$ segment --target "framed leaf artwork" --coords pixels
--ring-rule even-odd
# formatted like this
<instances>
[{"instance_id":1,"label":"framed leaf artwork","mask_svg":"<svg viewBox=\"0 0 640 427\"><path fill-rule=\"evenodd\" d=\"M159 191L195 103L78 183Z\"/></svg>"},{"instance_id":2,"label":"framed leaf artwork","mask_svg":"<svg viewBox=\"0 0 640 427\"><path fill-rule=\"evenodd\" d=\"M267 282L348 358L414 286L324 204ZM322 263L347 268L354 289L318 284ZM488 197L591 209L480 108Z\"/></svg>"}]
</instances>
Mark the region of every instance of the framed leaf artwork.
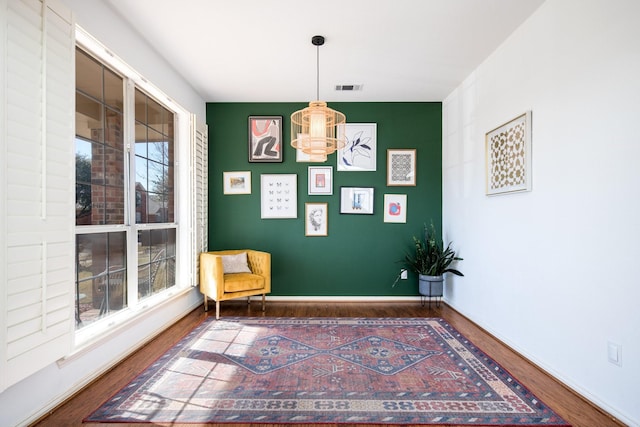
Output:
<instances>
[{"instance_id":1,"label":"framed leaf artwork","mask_svg":"<svg viewBox=\"0 0 640 427\"><path fill-rule=\"evenodd\" d=\"M345 138L346 143L345 147L337 151L337 171L376 171L377 131L377 123L349 123L338 126L338 138Z\"/></svg>"}]
</instances>

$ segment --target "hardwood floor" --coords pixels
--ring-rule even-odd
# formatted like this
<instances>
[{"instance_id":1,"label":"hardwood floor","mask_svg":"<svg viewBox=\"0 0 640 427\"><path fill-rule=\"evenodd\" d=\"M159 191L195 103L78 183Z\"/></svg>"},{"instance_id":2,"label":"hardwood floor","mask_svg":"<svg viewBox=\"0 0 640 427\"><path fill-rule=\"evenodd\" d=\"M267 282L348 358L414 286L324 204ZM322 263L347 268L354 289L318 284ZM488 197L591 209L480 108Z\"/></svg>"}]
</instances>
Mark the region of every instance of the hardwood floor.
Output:
<instances>
[{"instance_id":1,"label":"hardwood floor","mask_svg":"<svg viewBox=\"0 0 640 427\"><path fill-rule=\"evenodd\" d=\"M422 307L418 302L396 303L299 303L268 302L266 316L285 317L442 317L511 373L536 395L574 427L604 427L624 425L585 400L524 359L444 303L439 308L434 305ZM150 343L70 399L33 426L58 426L114 427L119 425L128 427L139 426L149 426L150 424L89 423L83 424L82 420L113 394L129 382L151 362L161 355L207 316L215 314L215 310L205 313L202 306L186 316ZM253 303L249 306L243 301L228 301L221 304L221 316L262 316L259 303ZM237 427L257 427L265 424L228 424ZM214 424L181 424L190 427ZM279 424L284 427L294 427L294 424ZM324 423L323 427L334 425Z\"/></svg>"}]
</instances>

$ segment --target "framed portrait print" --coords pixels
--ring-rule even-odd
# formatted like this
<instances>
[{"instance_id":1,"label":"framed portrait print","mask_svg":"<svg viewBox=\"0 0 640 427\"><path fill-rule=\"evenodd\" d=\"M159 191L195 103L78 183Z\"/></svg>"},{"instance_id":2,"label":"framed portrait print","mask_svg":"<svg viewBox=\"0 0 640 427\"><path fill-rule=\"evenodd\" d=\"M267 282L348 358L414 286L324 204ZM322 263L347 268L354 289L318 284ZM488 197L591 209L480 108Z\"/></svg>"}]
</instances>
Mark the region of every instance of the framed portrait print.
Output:
<instances>
[{"instance_id":1,"label":"framed portrait print","mask_svg":"<svg viewBox=\"0 0 640 427\"><path fill-rule=\"evenodd\" d=\"M332 195L333 193L332 167L310 167L308 169L308 195Z\"/></svg>"},{"instance_id":2,"label":"framed portrait print","mask_svg":"<svg viewBox=\"0 0 640 427\"><path fill-rule=\"evenodd\" d=\"M341 198L340 213L345 214L373 214L374 189L370 187L341 187Z\"/></svg>"},{"instance_id":3,"label":"framed portrait print","mask_svg":"<svg viewBox=\"0 0 640 427\"><path fill-rule=\"evenodd\" d=\"M407 207L407 194L384 194L384 223L406 223Z\"/></svg>"},{"instance_id":4,"label":"framed portrait print","mask_svg":"<svg viewBox=\"0 0 640 427\"><path fill-rule=\"evenodd\" d=\"M531 110L515 118L493 130L486 133L485 141L486 159L486 195L496 195L527 191L531 191L532 185L531 148Z\"/></svg>"},{"instance_id":5,"label":"framed portrait print","mask_svg":"<svg viewBox=\"0 0 640 427\"><path fill-rule=\"evenodd\" d=\"M328 217L327 203L305 203L305 236L328 236L328 222L327 224Z\"/></svg>"},{"instance_id":6,"label":"framed portrait print","mask_svg":"<svg viewBox=\"0 0 640 427\"><path fill-rule=\"evenodd\" d=\"M387 186L416 186L416 149L387 149Z\"/></svg>"},{"instance_id":7,"label":"framed portrait print","mask_svg":"<svg viewBox=\"0 0 640 427\"><path fill-rule=\"evenodd\" d=\"M238 194L251 194L251 171L239 171L237 172L223 172L223 194L227 195Z\"/></svg>"},{"instance_id":8,"label":"framed portrait print","mask_svg":"<svg viewBox=\"0 0 640 427\"><path fill-rule=\"evenodd\" d=\"M290 218L297 218L297 174L261 174L261 219Z\"/></svg>"},{"instance_id":9,"label":"framed portrait print","mask_svg":"<svg viewBox=\"0 0 640 427\"><path fill-rule=\"evenodd\" d=\"M377 131L377 123L346 123L348 124L339 125L337 133L339 139L344 137L346 140L346 147L337 151L337 171L376 171Z\"/></svg>"},{"instance_id":10,"label":"framed portrait print","mask_svg":"<svg viewBox=\"0 0 640 427\"><path fill-rule=\"evenodd\" d=\"M248 121L248 142L249 162L283 162L282 132L282 116L249 116Z\"/></svg>"}]
</instances>

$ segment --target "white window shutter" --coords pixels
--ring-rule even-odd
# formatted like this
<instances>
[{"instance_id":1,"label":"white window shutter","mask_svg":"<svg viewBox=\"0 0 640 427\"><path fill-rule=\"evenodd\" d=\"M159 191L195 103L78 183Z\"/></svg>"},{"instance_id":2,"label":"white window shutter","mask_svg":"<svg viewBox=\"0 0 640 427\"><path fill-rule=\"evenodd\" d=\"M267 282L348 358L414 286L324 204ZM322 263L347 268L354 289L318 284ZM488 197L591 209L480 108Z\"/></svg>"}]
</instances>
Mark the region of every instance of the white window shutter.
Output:
<instances>
[{"instance_id":1,"label":"white window shutter","mask_svg":"<svg viewBox=\"0 0 640 427\"><path fill-rule=\"evenodd\" d=\"M208 249L208 130L206 124L197 123L194 115L192 115L192 127L193 131L192 140L192 177L193 199L192 210L193 216L192 220L193 228L193 271L194 285L199 285L199 254Z\"/></svg>"},{"instance_id":2,"label":"white window shutter","mask_svg":"<svg viewBox=\"0 0 640 427\"><path fill-rule=\"evenodd\" d=\"M1 0L1 22L4 32L0 32L3 65L0 76L5 86L0 94L0 104L5 112L0 137L0 206L0 234L0 310L3 320L0 333L0 391L65 356L71 348L74 325L74 175L74 94L75 90L74 29L72 14L57 1L39 0Z\"/></svg>"}]
</instances>

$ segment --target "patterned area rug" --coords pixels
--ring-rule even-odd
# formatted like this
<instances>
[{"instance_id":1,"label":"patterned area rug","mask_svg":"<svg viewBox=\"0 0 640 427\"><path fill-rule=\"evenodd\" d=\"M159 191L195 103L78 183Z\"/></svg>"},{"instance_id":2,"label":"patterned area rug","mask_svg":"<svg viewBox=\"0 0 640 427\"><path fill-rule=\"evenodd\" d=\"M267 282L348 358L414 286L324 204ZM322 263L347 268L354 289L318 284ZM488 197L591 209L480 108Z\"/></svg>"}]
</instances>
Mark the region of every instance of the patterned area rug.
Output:
<instances>
[{"instance_id":1,"label":"patterned area rug","mask_svg":"<svg viewBox=\"0 0 640 427\"><path fill-rule=\"evenodd\" d=\"M567 426L565 422L497 364L443 320L438 318L225 318L217 321L210 317L85 420L93 422L159 422L262 423L411 424Z\"/></svg>"}]
</instances>

